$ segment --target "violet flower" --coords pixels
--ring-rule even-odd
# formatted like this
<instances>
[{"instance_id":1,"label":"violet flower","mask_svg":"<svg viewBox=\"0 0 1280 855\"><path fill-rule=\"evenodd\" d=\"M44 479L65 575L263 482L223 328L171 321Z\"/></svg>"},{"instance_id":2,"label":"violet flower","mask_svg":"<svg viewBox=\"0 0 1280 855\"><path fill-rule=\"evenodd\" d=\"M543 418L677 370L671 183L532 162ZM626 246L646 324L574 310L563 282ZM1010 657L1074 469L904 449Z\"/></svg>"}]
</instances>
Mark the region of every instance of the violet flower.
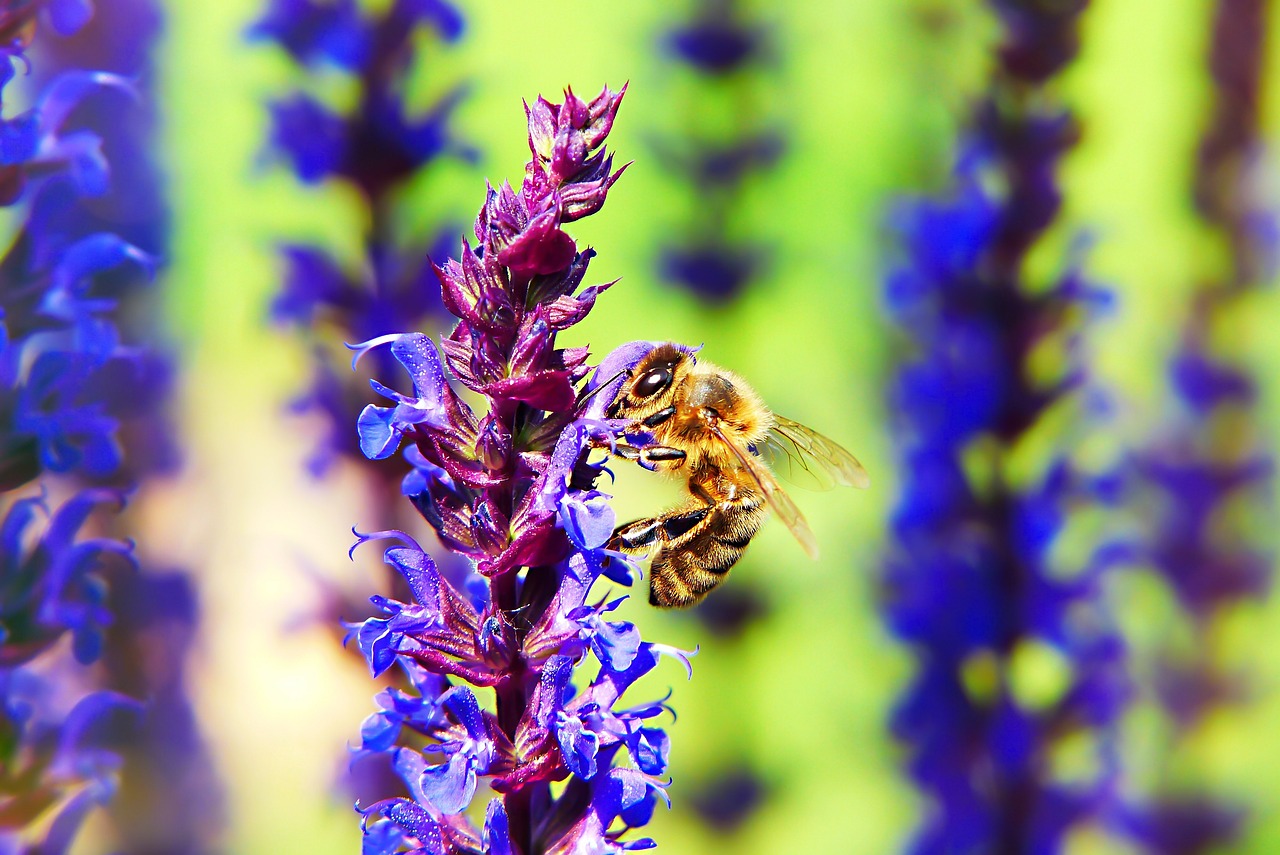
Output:
<instances>
[{"instance_id":1,"label":"violet flower","mask_svg":"<svg viewBox=\"0 0 1280 855\"><path fill-rule=\"evenodd\" d=\"M103 191L107 169L95 135L81 131L64 133L64 120L81 101L127 85L121 78L109 74L69 71L46 85L35 109L23 115L1 118L9 144L0 182L33 196L27 220L0 262L0 308L5 330L0 345L0 486L8 491L35 479L43 472L80 473L97 479L116 471L121 458L116 436L124 403L104 393L113 377L140 377L145 371L145 354L121 346L120 335L111 316L118 304L114 294L98 290L98 276L131 271L150 274L152 257L110 232L97 232L70 241L63 235L62 200L67 193L90 195ZM10 84L15 63L26 60L11 50L0 58L0 84Z\"/></svg>"},{"instance_id":2,"label":"violet flower","mask_svg":"<svg viewBox=\"0 0 1280 855\"><path fill-rule=\"evenodd\" d=\"M928 803L908 851L918 853L1055 852L1074 828L1111 819L1118 784L1113 732L1128 696L1124 646L1102 593L1106 574L1128 552L1103 543L1082 566L1063 568L1050 552L1072 509L1114 497L1112 479L1085 479L1060 457L1034 478L1009 471L1015 450L1050 407L1062 407L1086 377L1079 356L1080 318L1106 301L1073 266L1047 286L1031 288L1023 270L1027 251L1055 218L1061 197L1053 179L1058 160L1077 135L1072 117L1052 107L1041 88L1072 57L1081 2L1056 5L999 0L993 4L1005 31L987 97L979 104L948 198L914 200L898 207L893 221L904 255L886 281L887 302L911 349L892 382L890 394L904 482L892 523L895 541L885 569L885 616L890 627L918 656L917 669L893 716L892 729L907 749L907 769ZM1049 336L1067 344L1071 358L1057 377L1040 382L1028 366L1032 351ZM1096 758L1093 772L1068 780L1050 760L1065 738L1082 739ZM1049 662L1057 684L1037 692L1024 680L1026 662Z\"/></svg>"},{"instance_id":3,"label":"violet flower","mask_svg":"<svg viewBox=\"0 0 1280 855\"><path fill-rule=\"evenodd\" d=\"M106 602L108 572L132 565L132 545L117 539L80 537L80 530L97 509L105 505L117 510L124 499L119 492L102 489L80 491L52 512L44 496L4 497L4 516L0 526L0 851L18 853L65 853L90 810L107 802L114 793L120 760L109 741L117 718L137 715L139 704L115 692L85 692L91 682L81 666L92 664L102 653L103 635L112 618ZM68 637L74 661L66 661L64 639ZM6 327L12 325L15 315L5 312Z\"/></svg>"},{"instance_id":4,"label":"violet flower","mask_svg":"<svg viewBox=\"0 0 1280 855\"><path fill-rule=\"evenodd\" d=\"M326 437L308 463L318 477L343 455L361 458L350 429L350 416L371 400L364 378L354 378L320 342L335 340L362 341L402 329L443 326L444 316L430 260L446 258L457 226L441 222L407 240L396 233L394 198L445 158L475 159L475 152L455 139L448 124L463 92L455 87L422 116L410 116L406 102L408 78L420 53L417 32L428 29L445 42L455 42L464 32L459 10L443 0L395 0L380 12L361 12L351 0L335 3L308 0L271 0L263 17L249 30L249 38L273 41L286 51L305 75L333 66L358 80L358 102L348 115L339 115L308 94L297 92L271 103L270 155L287 162L304 183L343 180L358 190L369 224L363 271L346 271L323 247L289 242L280 248L285 267L284 286L270 308L274 321L297 329L312 346L313 360L311 388L293 402L296 412L319 411L328 423ZM383 354L375 354L375 375L393 372L395 364Z\"/></svg>"},{"instance_id":5,"label":"violet flower","mask_svg":"<svg viewBox=\"0 0 1280 855\"><path fill-rule=\"evenodd\" d=\"M189 576L173 568L144 567L111 585L109 606L115 618L106 635L102 669L106 685L129 696L148 700L144 716L114 740L124 760L118 791L108 808L119 849L133 853L212 852L221 824L221 796L186 687L189 654L196 627L196 591ZM111 169L111 181L103 193L86 200L64 192L44 206L55 204L59 237L65 243L108 230L156 255L167 252L169 219L159 158L153 53L164 23L156 0L113 0L94 9L91 17L73 33L38 40L32 47L35 79L46 82L69 69L91 66L130 80L130 87L82 101L67 117L66 129L95 136ZM177 362L163 338L160 305L149 282L138 276L114 277L101 283L120 303L114 321L124 342L146 342L146 348L132 347L135 371L104 374L97 388L119 418L120 465L109 475L111 482L140 485L173 472L180 462L176 428L168 411ZM124 534L114 519L106 530Z\"/></svg>"},{"instance_id":6,"label":"violet flower","mask_svg":"<svg viewBox=\"0 0 1280 855\"><path fill-rule=\"evenodd\" d=\"M785 150L785 140L780 130L759 117L762 108L733 110L736 125L728 131L711 128L698 118L706 113L707 100L719 98L738 104L762 100L759 83L749 72L766 61L768 46L763 25L750 23L736 0L700 0L694 7L691 20L668 29L662 40L663 51L700 78L705 95L697 100L693 113L680 121L684 136L668 135L655 142L658 155L677 172L696 200L696 219L672 232L687 236L660 249L660 274L712 303L721 304L731 300L760 275L767 260L767 249L761 241L743 235L743 219L734 213L742 209L746 185L758 175L773 168Z\"/></svg>"},{"instance_id":7,"label":"violet flower","mask_svg":"<svg viewBox=\"0 0 1280 855\"><path fill-rule=\"evenodd\" d=\"M561 105L540 98L527 108L531 158L519 191L506 184L490 189L474 229L477 246L463 242L461 257L437 268L444 306L460 320L439 345L421 333L391 334L355 347L358 356L385 346L413 380L410 395L374 385L393 405L366 407L357 424L361 447L371 459L387 459L403 445L411 467L402 490L451 551L469 558L475 571L460 587L450 582L408 534L391 531L359 537L396 540L383 557L404 576L413 600L372 599L381 614L349 629L376 675L397 665L410 689L386 689L363 727L361 752L387 754L409 794L363 806L366 853L605 853L650 848L652 840L624 840L627 831L647 824L657 798L665 799L668 739L655 720L669 709L661 701L630 705L621 696L665 654L689 664L681 651L642 641L635 625L609 617L620 600L588 598L599 576L627 586L639 573L625 558L604 548L616 522L605 495L593 487L603 467L587 459L594 446L606 446L623 426L603 418L626 373L654 345L637 341L612 352L588 379L586 348L557 349L554 336L585 317L608 284L580 288L594 252L580 249L563 227L598 211L620 173L603 147L624 93L606 90L588 103L568 90ZM464 813L483 783L501 795L490 801L480 829ZM484 411L473 410L446 379L446 372L486 402ZM576 691L570 677L592 660L599 663L585 688ZM491 713L476 693L491 688L497 701ZM568 780L555 798L550 784Z\"/></svg>"},{"instance_id":8,"label":"violet flower","mask_svg":"<svg viewBox=\"0 0 1280 855\"><path fill-rule=\"evenodd\" d=\"M0 185L6 205L20 205L25 219L0 263L0 413L0 489L6 492L0 551L0 679L3 689L0 845L6 852L64 852L90 809L104 803L116 790L122 747L139 720L140 705L116 692L93 691L100 673L82 668L104 656L104 635L121 631L112 618L121 574L136 579L129 543L119 536L76 537L92 512L99 532L117 529L96 507L120 504L120 490L80 485L120 483L152 468L126 452L125 427L156 416L153 405L160 395L138 395L139 390L156 389L158 355L138 342L155 338L122 322L122 303L153 273L154 257L113 231L127 193L111 191L107 156L121 153L111 135L130 125L142 90L117 73L81 71L59 37L72 37L87 26L94 10L84 1L8 4L0 9L0 28L7 40L0 63L0 82L7 93L17 70L29 71L40 94L28 114L1 116L6 143L0 156ZM94 116L112 117L108 135L96 132ZM40 495L12 493L39 480ZM51 493L71 496L54 504L42 497ZM40 516L50 516L40 535L37 528ZM65 655L67 635L75 662Z\"/></svg>"},{"instance_id":9,"label":"violet flower","mask_svg":"<svg viewBox=\"0 0 1280 855\"><path fill-rule=\"evenodd\" d=\"M1150 526L1145 562L1159 573L1187 616L1197 639L1208 639L1239 604L1265 597L1271 587L1275 543L1239 515L1250 506L1272 514L1275 464L1259 425L1257 379L1215 334L1275 274L1275 219L1253 199L1254 178L1265 148L1260 123L1260 89L1264 78L1267 5L1259 0L1221 0L1216 5L1208 62L1214 87L1210 121L1201 142L1194 190L1197 210L1204 222L1231 250L1222 278L1198 283L1168 372L1175 413L1135 459L1135 503ZM1144 851L1166 855L1187 855L1229 849L1243 833L1247 813L1244 805L1201 788L1143 793L1129 815L1129 829ZM1210 715L1219 716L1244 700L1247 689L1207 642L1157 651L1155 698L1173 724L1174 741L1164 756L1176 763L1182 742Z\"/></svg>"}]
</instances>

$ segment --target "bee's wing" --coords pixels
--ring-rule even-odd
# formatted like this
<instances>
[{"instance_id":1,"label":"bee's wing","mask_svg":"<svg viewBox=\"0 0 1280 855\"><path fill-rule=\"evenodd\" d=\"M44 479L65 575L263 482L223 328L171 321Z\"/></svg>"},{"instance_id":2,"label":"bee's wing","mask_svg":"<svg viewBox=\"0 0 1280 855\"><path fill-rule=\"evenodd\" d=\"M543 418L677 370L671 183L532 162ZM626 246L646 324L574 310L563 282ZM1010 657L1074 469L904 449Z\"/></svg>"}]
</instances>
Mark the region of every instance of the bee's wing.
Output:
<instances>
[{"instance_id":1,"label":"bee's wing","mask_svg":"<svg viewBox=\"0 0 1280 855\"><path fill-rule=\"evenodd\" d=\"M769 470L755 457L726 436L717 426L711 426L713 431L722 443L732 451L743 468L757 484L769 507L788 528L800 543L809 557L815 560L820 556L816 539L798 508L773 477Z\"/></svg>"},{"instance_id":2,"label":"bee's wing","mask_svg":"<svg viewBox=\"0 0 1280 855\"><path fill-rule=\"evenodd\" d=\"M834 441L795 421L775 415L775 426L755 450L770 469L791 483L810 489L825 490L840 485L866 489L870 483L866 470L854 456Z\"/></svg>"}]
</instances>

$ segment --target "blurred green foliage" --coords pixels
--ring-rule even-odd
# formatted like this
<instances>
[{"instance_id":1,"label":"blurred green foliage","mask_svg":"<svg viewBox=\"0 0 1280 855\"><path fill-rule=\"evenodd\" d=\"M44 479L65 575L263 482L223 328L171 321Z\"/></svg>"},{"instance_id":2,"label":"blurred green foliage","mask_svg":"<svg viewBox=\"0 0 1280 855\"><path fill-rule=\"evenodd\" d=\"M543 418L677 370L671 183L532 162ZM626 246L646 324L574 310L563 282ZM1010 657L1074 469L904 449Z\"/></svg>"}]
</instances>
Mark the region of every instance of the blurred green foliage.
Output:
<instances>
[{"instance_id":1,"label":"blurred green foliage","mask_svg":"<svg viewBox=\"0 0 1280 855\"><path fill-rule=\"evenodd\" d=\"M693 681L666 665L650 692L674 691L672 812L660 811L651 831L665 853L890 852L899 847L920 808L900 773L885 721L910 668L909 654L886 635L876 610L878 564L897 481L882 392L894 349L879 307L880 276L894 253L881 224L894 195L940 190L970 96L981 87L994 29L977 0L879 0L753 5L778 42L768 86L791 139L785 160L747 189L753 232L777 247L770 273L733 306L712 311L654 278L654 256L664 228L688 215L691 202L648 143L697 97L698 88L654 47L659 29L677 11L667 4L462 0L470 31L458 48L423 44L433 76L414 81L420 103L460 80L472 87L454 126L484 153L479 166L436 165L401 203L402 229L429 228L446 217L468 224L483 197L483 179L519 181L526 151L521 101L571 84L583 94L630 81L613 144L621 160L635 160L601 214L573 231L598 249L592 280L623 278L565 343L590 343L597 355L636 337L704 344L706 356L745 375L777 410L826 432L859 454L873 477L872 491L797 495L823 546L823 560L812 564L777 526L768 527L729 582L766 592L769 616L736 640L717 639L686 615L655 612L638 596L623 608L649 638L699 650ZM192 450L188 488L202 496L207 632L200 703L231 792L227 852L356 852L358 820L330 785L375 689L353 660L315 650L337 645L331 632L288 633L285 625L313 598L296 557L357 588L375 578L346 564L347 525L361 523L362 483L352 472L320 485L304 480L300 460L314 432L283 410L305 379L298 345L265 325L266 302L279 281L272 243L285 237L320 240L359 263L359 209L343 187L304 188L260 158L266 128L265 99L295 84L283 56L240 38L261 0L171 1L160 75L176 234L164 290L188 360L184 413ZM1066 216L1036 260L1050 270L1082 229L1095 238L1086 267L1119 294L1119 309L1092 332L1098 382L1121 393L1114 432L1085 447L1103 459L1160 419L1162 363L1174 340L1187 289L1222 260L1193 217L1188 188L1207 90L1202 66L1210 5L1206 0L1099 0L1085 16L1082 53L1059 92L1084 122L1084 140L1065 163ZM1256 703L1207 726L1190 755L1161 764L1162 734L1152 713L1135 711L1124 740L1138 783L1156 774L1197 777L1258 807L1246 852L1279 851L1280 655L1273 632L1280 610L1259 604L1213 640L1255 675ZM727 840L704 829L688 804L693 787L726 766L744 763L764 775L765 805ZM1269 342L1280 308L1270 292L1240 318L1235 342L1266 378L1280 377L1280 351ZM1117 585L1122 620L1135 640L1165 633L1172 606L1137 575ZM673 500L678 487L621 467L616 492L620 518L646 513ZM1030 656L1027 691L1053 691L1053 656ZM315 709L315 721L298 721L295 708L270 700L281 691ZM345 94L336 77L312 85L337 103ZM1271 424L1278 418L1274 381L1263 398ZM1104 843L1087 835L1077 851L1102 852ZM1271 92L1267 127L1276 129L1277 103Z\"/></svg>"}]
</instances>

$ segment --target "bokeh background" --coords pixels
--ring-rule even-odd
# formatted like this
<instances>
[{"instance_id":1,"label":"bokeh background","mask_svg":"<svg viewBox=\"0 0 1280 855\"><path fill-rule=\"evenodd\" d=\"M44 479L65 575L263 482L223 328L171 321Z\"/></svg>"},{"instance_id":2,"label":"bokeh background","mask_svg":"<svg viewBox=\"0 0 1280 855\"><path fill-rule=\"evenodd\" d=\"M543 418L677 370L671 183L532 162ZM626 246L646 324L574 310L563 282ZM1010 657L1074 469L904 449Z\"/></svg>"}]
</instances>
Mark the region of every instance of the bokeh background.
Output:
<instances>
[{"instance_id":1,"label":"bokeh background","mask_svg":"<svg viewBox=\"0 0 1280 855\"><path fill-rule=\"evenodd\" d=\"M693 5L459 0L466 31L454 44L422 32L407 98L425 108L458 83L467 87L449 126L477 155L436 161L392 199L394 229L409 235L468 225L483 197L484 181L518 180L527 153L521 101L571 85L582 94L630 83L611 145L622 160L634 160L601 213L573 231L599 251L591 275L620 281L567 339L599 353L636 338L703 344L707 357L744 375L774 408L831 436L861 457L873 479L869 492L794 493L822 545L822 560L810 563L780 526L768 525L726 584L722 607L699 614L660 613L636 596L622 610L650 638L698 651L692 681L665 665L652 692L673 691L671 812L661 809L649 831L666 853L901 852L923 810L886 723L912 672L912 654L886 631L878 590L900 480L885 392L904 342L884 312L883 279L900 252L885 223L896 199L944 191L967 118L990 73L999 30L989 8L976 0L738 3L737 15L759 29L765 47L750 64L722 75L699 74L663 44ZM349 562L350 526L368 529L380 483L346 458L317 480L305 464L326 430L320 414L288 412L308 381L311 340L268 319L285 270L275 246L284 241L320 243L355 269L361 264L362 200L340 180L306 186L267 149L270 100L302 86L333 105L351 104L355 89L340 73L305 73L274 44L245 38L264 7L260 0L167 1L152 71L172 235L155 291L180 361L175 414L184 464L173 478L146 486L132 508L141 554L192 574L201 606L189 677L194 709L225 797L219 852L356 852L360 831L343 783L344 746L355 738L376 687L332 625L334 601L384 590L386 577L371 555ZM1089 446L1103 458L1147 438L1166 416L1164 372L1195 286L1227 262L1192 206L1191 183L1213 93L1206 61L1214 4L1205 0L1094 0L1081 17L1080 54L1046 90L1078 116L1083 136L1060 165L1065 206L1034 262L1049 270L1080 234L1091 238L1083 269L1115 293L1115 309L1086 328L1091 385L1110 391L1116 406ZM1131 782L1160 778L1249 808L1243 834L1223 852L1271 853L1280 848L1280 645L1280 607L1263 597L1237 606L1201 638L1151 577L1135 571L1109 587L1120 622L1134 645L1158 645L1169 631L1213 648L1232 673L1247 674L1247 693L1175 738L1153 710L1135 702L1121 731ZM1258 429L1277 445L1280 305L1264 288L1233 315L1230 346L1261 382ZM738 291L710 298L681 285L666 250L710 227L754 249ZM723 139L765 131L751 166L732 189L694 182L681 152L691 132ZM615 493L620 518L638 517L675 500L679 486L621 467ZM1068 852L1140 851L1103 828L1073 834ZM1280 129L1280 90L1264 84L1262 137L1270 143ZM77 852L109 851L110 823L102 818L80 837ZM1032 683L1058 680L1052 661L1027 666ZM1261 203L1280 207L1280 190L1259 183ZM1268 54L1263 84L1280 79L1275 52ZM730 793L749 810L715 808Z\"/></svg>"}]
</instances>

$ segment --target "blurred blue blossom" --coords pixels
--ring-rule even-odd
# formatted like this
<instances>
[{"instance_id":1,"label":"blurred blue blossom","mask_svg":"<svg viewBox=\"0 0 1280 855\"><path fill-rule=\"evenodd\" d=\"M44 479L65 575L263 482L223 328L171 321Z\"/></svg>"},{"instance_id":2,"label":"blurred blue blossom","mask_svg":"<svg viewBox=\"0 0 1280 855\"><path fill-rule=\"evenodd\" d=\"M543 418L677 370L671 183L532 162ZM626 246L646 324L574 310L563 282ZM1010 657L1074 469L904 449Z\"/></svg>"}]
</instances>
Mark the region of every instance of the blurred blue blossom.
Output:
<instances>
[{"instance_id":1,"label":"blurred blue blossom","mask_svg":"<svg viewBox=\"0 0 1280 855\"><path fill-rule=\"evenodd\" d=\"M397 530L363 535L358 540L393 539L383 558L401 573L412 600L372 598L379 614L349 629L376 675L398 665L404 682L378 695L378 711L363 723L361 754L388 754L408 794L363 806L366 853L605 853L651 848L652 840L621 840L628 831L647 824L657 798L665 801L668 737L654 722L669 709L662 701L625 705L622 695L668 655L688 666L686 653L642 640L635 625L609 618L621 600L588 599L597 577L628 586L639 571L605 546L615 527L607 496L593 487L603 467L588 460L593 448L607 446L624 426L602 418L624 375L654 345L638 341L617 349L591 374L585 348L556 349L555 334L583 319L607 284L580 288L594 252L581 250L561 226L598 211L619 174L603 146L623 95L606 89L589 102L568 91L560 105L541 98L527 107L531 158L522 187L491 187L474 229L478 247L463 241L461 256L437 268L444 305L460 322L439 344L420 332L388 335L354 346L357 358L386 347L412 380L411 395L373 384L392 405L367 407L357 423L361 447L371 459L388 459L403 445L411 469L401 488L450 550L470 558L474 571L462 585L454 585L410 536ZM464 813L485 781L496 792L478 829ZM486 400L486 412L478 413L455 391L447 375ZM570 678L593 660L598 667L586 687L576 689ZM481 705L473 688L495 690L496 705ZM556 798L550 783L568 780Z\"/></svg>"},{"instance_id":2,"label":"blurred blue blossom","mask_svg":"<svg viewBox=\"0 0 1280 855\"><path fill-rule=\"evenodd\" d=\"M113 570L128 572L132 566L132 545L115 539L84 537L80 531L99 505L119 506L121 495L108 490L89 490L72 497L51 513L42 497L11 500L0 528L0 801L6 808L0 816L0 851L52 853L65 851L89 810L106 802L114 793L120 759L109 738L135 723L140 705L116 692L85 692L92 684L81 665L93 664L101 654L103 634L112 617L106 606L108 574ZM69 636L76 663L61 655L61 641Z\"/></svg>"},{"instance_id":3,"label":"blurred blue blossom","mask_svg":"<svg viewBox=\"0 0 1280 855\"><path fill-rule=\"evenodd\" d=\"M767 61L770 48L763 24L751 22L736 0L701 0L693 5L690 19L670 26L659 39L662 51L699 77L704 91L692 107L695 113L679 120L679 131L660 136L654 143L655 154L676 173L694 199L695 218L685 228L670 231L684 236L659 249L659 272L663 278L687 288L706 301L719 304L733 299L763 270L768 259L768 249L759 241L741 236L740 215L748 183L774 167L786 149L782 131L761 117L764 108L743 109L741 104L761 100L760 82L749 74ZM734 126L728 129L710 127L702 117L711 98L733 99Z\"/></svg>"},{"instance_id":4,"label":"blurred blue blossom","mask_svg":"<svg viewBox=\"0 0 1280 855\"><path fill-rule=\"evenodd\" d=\"M417 35L426 30L445 43L457 41L464 31L459 10L442 0L395 0L379 12L363 11L350 0L334 3L305 0L272 0L261 18L247 31L250 39L272 41L284 49L306 75L316 74L326 67L336 68L358 81L358 101L348 114L340 114L301 90L272 102L269 154L288 163L305 184L342 180L356 188L369 216L363 269L346 271L324 247L286 242L280 249L285 268L284 287L271 306L272 320L299 330L312 344L312 387L293 402L295 412L318 412L328 423L325 437L308 464L319 477L342 455L360 456L350 430L350 416L370 400L365 382L338 367L338 360L320 343L333 340L362 341L409 327L433 327L442 323L443 312L431 260L446 258L457 226L442 221L406 240L395 228L394 198L445 157L473 161L475 150L459 142L448 125L464 91L455 85L422 114L412 114L406 99L409 76L422 53ZM395 364L382 353L374 355L374 374L391 373Z\"/></svg>"},{"instance_id":5,"label":"blurred blue blossom","mask_svg":"<svg viewBox=\"0 0 1280 855\"><path fill-rule=\"evenodd\" d=\"M127 682L111 671L121 639L132 631L129 593L153 577L139 573L114 516L94 509L122 503L120 489L82 485L128 483L173 464L171 429L162 415L172 368L156 346L156 327L137 297L149 290L164 223L154 154L148 149L150 117L139 81L141 48L155 33L156 12L142 0L125 0L100 10L84 2L13 3L0 10L0 28L9 39L0 67L6 96L19 70L39 93L30 112L2 118L7 145L0 166L1 196L25 215L0 264L0 411L4 416L0 447L0 490L12 491L39 479L41 496L6 495L0 566L0 674L5 696L0 784L6 806L0 848L7 852L64 852L88 811L117 793L123 757L145 733L142 705L118 692L91 691L104 683L118 690ZM165 772L174 777L199 754L175 754ZM134 697L151 696L151 685L129 684ZM47 494L68 495L51 514ZM78 535L92 516L95 537ZM103 660L110 664L90 671L81 667ZM47 513L50 519L40 534L36 522ZM77 663L64 656L64 635ZM130 830L116 822L122 842Z\"/></svg>"},{"instance_id":6,"label":"blurred blue blossom","mask_svg":"<svg viewBox=\"0 0 1280 855\"><path fill-rule=\"evenodd\" d=\"M223 791L204 732L200 729L195 702L189 692L192 655L200 622L197 588L188 572L178 569L145 566L138 573L112 581L110 603L115 620L107 633L103 662L107 683L117 691L146 701L141 717L127 731L117 734L115 743L125 758L119 789L109 808L123 851L134 853L210 853L218 851L225 818Z\"/></svg>"},{"instance_id":7,"label":"blurred blue blossom","mask_svg":"<svg viewBox=\"0 0 1280 855\"><path fill-rule=\"evenodd\" d=\"M47 80L33 110L20 116L4 118L9 145L0 173L7 203L28 199L27 220L0 262L4 282L0 286L0 411L4 416L0 447L0 489L13 489L47 471L100 478L115 472L121 460L117 429L132 405L115 381L126 380L134 389L146 387L153 363L149 353L124 345L114 315L120 301L113 277L125 270L146 278L155 266L152 256L109 231L69 233L67 211L76 200L103 194L107 188L107 166L97 134L67 127L69 118L86 102L132 89L123 78L109 73L68 70ZM15 47L0 60L0 81L7 90L16 68L27 68L27 58Z\"/></svg>"},{"instance_id":8,"label":"blurred blue blossom","mask_svg":"<svg viewBox=\"0 0 1280 855\"><path fill-rule=\"evenodd\" d=\"M186 694L188 656L197 625L196 591L189 577L179 570L142 565L137 572L112 581L107 604L115 618L106 633L101 670L105 684L132 697L147 699L145 713L126 731L113 735L124 762L118 792L108 807L119 848L132 852L211 852L221 821L221 800L210 760ZM130 81L128 91L120 88L81 101L67 116L66 127L97 139L104 158L110 165L111 180L102 193L87 198L64 192L50 193L43 208L57 226L58 240L66 246L107 231L159 257L168 253L169 214L161 165L153 54L165 23L157 0L117 0L99 5L74 33L37 40L32 46L34 77L47 82L73 68L96 68ZM113 297L112 320L135 361L96 380L119 419L120 462L110 475L112 482L145 485L148 480L171 473L181 463L176 428L169 412L177 369L171 343L165 340L161 304L147 278L118 269L100 277L99 292ZM126 528L113 518L104 529L117 532Z\"/></svg>"},{"instance_id":9,"label":"blurred blue blossom","mask_svg":"<svg viewBox=\"0 0 1280 855\"><path fill-rule=\"evenodd\" d=\"M734 762L704 782L691 797L692 804L703 821L718 832L727 834L736 831L764 801L767 795L767 787L758 774L739 762Z\"/></svg>"},{"instance_id":10,"label":"blurred blue blossom","mask_svg":"<svg viewBox=\"0 0 1280 855\"><path fill-rule=\"evenodd\" d=\"M36 855L57 855L68 851L87 814L113 797L119 758L109 736L121 727L117 720L137 718L139 703L110 691L86 694L66 710L56 683L75 684L68 674L58 674L53 680L24 669L0 669L0 794L6 809L0 824L0 851Z\"/></svg>"},{"instance_id":11,"label":"blurred blue blossom","mask_svg":"<svg viewBox=\"0 0 1280 855\"><path fill-rule=\"evenodd\" d=\"M1220 333L1239 316L1240 307L1274 276L1277 250L1274 227L1275 213L1263 207L1254 190L1263 152L1260 99L1266 64L1267 5L1259 0L1221 0L1216 4L1208 60L1213 96L1208 125L1201 140L1194 182L1195 206L1205 224L1231 249L1221 276L1197 283L1169 367L1170 413L1133 459L1133 501L1147 527L1145 557L1174 595L1194 631L1195 643L1185 648L1170 644L1156 653L1152 694L1174 725L1171 755L1209 715L1219 716L1247 698L1249 688L1231 665L1222 661L1210 639L1238 604L1263 598L1270 592L1276 543L1257 523L1274 515L1275 461L1259 423L1257 380ZM1172 789L1160 783L1153 792L1139 793L1128 818L1130 830L1145 851L1167 855L1219 851L1238 842L1248 815L1245 804L1201 787Z\"/></svg>"},{"instance_id":12,"label":"blurred blue blossom","mask_svg":"<svg viewBox=\"0 0 1280 855\"><path fill-rule=\"evenodd\" d=\"M1052 548L1073 510L1116 498L1115 477L1084 477L1059 455L1033 477L1009 471L1014 451L1048 411L1074 397L1085 429L1097 416L1075 395L1087 380L1080 354L1080 319L1108 305L1108 297L1087 282L1073 263L1048 286L1031 288L1022 271L1026 253L1057 214L1061 194L1053 182L1056 163L1077 136L1071 118L1050 108L1035 88L1071 58L1080 3L1050 8L1032 2L994 2L1005 31L989 93L977 108L946 198L901 202L890 220L903 252L885 282L886 303L909 343L889 392L904 481L893 519L894 545L886 563L884 606L889 627L918 655L918 668L892 719L893 732L906 744L908 771L929 802L909 850L915 853L1058 852L1069 832L1087 823L1113 821L1121 783L1114 733L1129 696L1125 645L1108 610L1104 591L1109 570L1133 556L1131 547L1103 542L1077 566L1063 566ZM1052 760L1060 745L1083 739L1094 760L1089 772L1067 776ZM1064 346L1067 358L1050 377L1029 367L1033 350L1050 339ZM1032 667L1054 676L1033 689L1026 675Z\"/></svg>"},{"instance_id":13,"label":"blurred blue blossom","mask_svg":"<svg viewBox=\"0 0 1280 855\"><path fill-rule=\"evenodd\" d=\"M35 537L31 529L40 516L49 514L44 500L36 497L12 501L0 529L0 650L0 664L9 667L25 664L53 647L66 634L72 635L74 656L82 664L91 664L101 655L103 632L111 618L105 607L107 587L100 570L104 557L115 556L131 561L131 546L121 541L99 538L77 540L80 530L96 507L105 504L119 507L123 496L107 490L87 490L67 501L50 517L43 533Z\"/></svg>"},{"instance_id":14,"label":"blurred blue blossom","mask_svg":"<svg viewBox=\"0 0 1280 855\"><path fill-rule=\"evenodd\" d=\"M694 8L692 19L674 26L666 34L663 40L664 46L673 56L705 75L724 75L739 71L762 53L765 47L764 26L750 22L743 17L736 0L704 0Z\"/></svg>"}]
</instances>

